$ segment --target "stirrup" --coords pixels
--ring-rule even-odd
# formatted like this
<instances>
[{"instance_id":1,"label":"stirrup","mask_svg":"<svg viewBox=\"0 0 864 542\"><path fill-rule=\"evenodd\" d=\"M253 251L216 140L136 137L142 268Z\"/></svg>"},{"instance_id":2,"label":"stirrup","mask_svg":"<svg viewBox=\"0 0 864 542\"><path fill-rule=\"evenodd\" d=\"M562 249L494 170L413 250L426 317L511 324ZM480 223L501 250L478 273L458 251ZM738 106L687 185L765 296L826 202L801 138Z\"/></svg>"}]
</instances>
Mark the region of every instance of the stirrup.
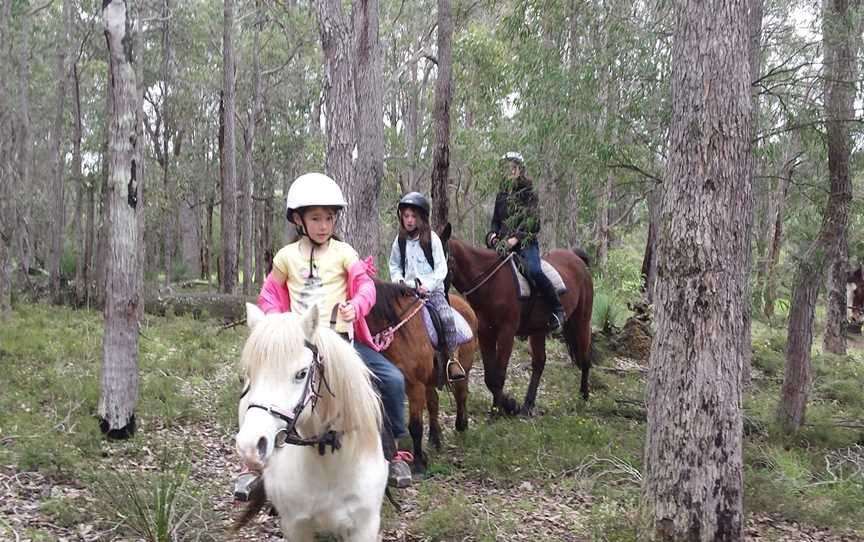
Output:
<instances>
[{"instance_id":1,"label":"stirrup","mask_svg":"<svg viewBox=\"0 0 864 542\"><path fill-rule=\"evenodd\" d=\"M448 382L452 383L461 381L466 379L467 374L464 368L461 364L458 359L454 358L450 358L447 362L445 370L446 372ZM462 374L452 375L450 369L451 365L455 365Z\"/></svg>"}]
</instances>

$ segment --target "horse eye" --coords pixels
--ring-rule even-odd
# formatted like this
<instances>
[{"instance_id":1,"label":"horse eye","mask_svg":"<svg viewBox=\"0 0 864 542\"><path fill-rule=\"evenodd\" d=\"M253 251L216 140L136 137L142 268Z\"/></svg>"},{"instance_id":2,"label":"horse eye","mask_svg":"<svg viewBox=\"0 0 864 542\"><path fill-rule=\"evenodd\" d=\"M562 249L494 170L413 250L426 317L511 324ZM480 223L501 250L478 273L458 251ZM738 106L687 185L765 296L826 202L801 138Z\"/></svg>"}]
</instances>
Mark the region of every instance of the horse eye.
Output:
<instances>
[{"instance_id":1,"label":"horse eye","mask_svg":"<svg viewBox=\"0 0 864 542\"><path fill-rule=\"evenodd\" d=\"M304 368L299 371L295 374L295 380L304 380L307 376L308 372L308 368Z\"/></svg>"}]
</instances>

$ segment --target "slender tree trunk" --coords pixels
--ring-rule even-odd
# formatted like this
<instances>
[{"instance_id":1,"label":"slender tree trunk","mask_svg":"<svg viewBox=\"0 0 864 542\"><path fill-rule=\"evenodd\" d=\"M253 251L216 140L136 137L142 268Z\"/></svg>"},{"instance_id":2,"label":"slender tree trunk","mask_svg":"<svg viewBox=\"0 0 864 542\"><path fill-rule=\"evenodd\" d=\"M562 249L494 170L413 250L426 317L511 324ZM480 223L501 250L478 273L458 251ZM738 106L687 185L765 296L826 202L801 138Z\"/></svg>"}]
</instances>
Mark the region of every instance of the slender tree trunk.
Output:
<instances>
[{"instance_id":1,"label":"slender tree trunk","mask_svg":"<svg viewBox=\"0 0 864 542\"><path fill-rule=\"evenodd\" d=\"M651 191L648 195L649 226L642 266L641 273L644 278L643 287L646 301L650 304L654 302L654 288L656 283L657 271L657 245L658 239L662 185L658 184Z\"/></svg>"},{"instance_id":2,"label":"slender tree trunk","mask_svg":"<svg viewBox=\"0 0 864 542\"><path fill-rule=\"evenodd\" d=\"M782 240L783 219L789 183L796 167L801 154L799 138L793 134L793 144L784 157L784 162L777 183L775 194L770 200L768 222L769 230L767 235L766 254L764 258L763 287L761 295L763 315L769 320L774 317L774 305L776 298L776 267L779 262L779 257Z\"/></svg>"},{"instance_id":3,"label":"slender tree trunk","mask_svg":"<svg viewBox=\"0 0 864 542\"><path fill-rule=\"evenodd\" d=\"M237 282L237 218L236 166L235 161L235 76L233 40L234 12L234 0L224 0L223 57L223 72L224 134L222 148L222 198L220 214L220 224L221 232L220 283L223 293L234 293Z\"/></svg>"},{"instance_id":4,"label":"slender tree trunk","mask_svg":"<svg viewBox=\"0 0 864 542\"><path fill-rule=\"evenodd\" d=\"M25 187L30 186L31 180L32 156L33 146L29 105L29 60L31 25L33 19L27 14L22 14L21 21L18 88L19 100L19 118L18 127L19 135L18 158L19 180L20 186ZM22 193L14 198L17 207L16 232L19 260L19 266L26 281L31 262L31 245L28 228L30 212L30 197Z\"/></svg>"},{"instance_id":5,"label":"slender tree trunk","mask_svg":"<svg viewBox=\"0 0 864 542\"><path fill-rule=\"evenodd\" d=\"M161 13L162 23L161 104L162 136L161 141L154 141L155 145L161 145L161 160L164 195L163 223L164 277L164 285L169 285L173 280L176 228L177 217L179 210L176 183L172 177L170 169L172 154L170 150L172 140L176 137L170 104L170 96L172 92L171 62L172 54L172 49L169 23L172 16L172 9L169 0L163 0Z\"/></svg>"},{"instance_id":6,"label":"slender tree trunk","mask_svg":"<svg viewBox=\"0 0 864 542\"><path fill-rule=\"evenodd\" d=\"M438 0L438 73L435 92L435 111L436 139L433 151L431 184L432 212L432 222L434 227L439 228L447 224L449 205L448 192L450 157L450 108L452 100L452 49L453 21L450 0Z\"/></svg>"},{"instance_id":7,"label":"slender tree trunk","mask_svg":"<svg viewBox=\"0 0 864 542\"><path fill-rule=\"evenodd\" d=\"M13 135L14 113L9 105L6 79L0 81L0 322L7 320L11 317L11 250L17 224L17 214L14 210L13 199L16 189L12 167L15 150ZM3 0L0 4L0 64L7 65L11 57L7 44L9 40L9 19L11 15L11 0Z\"/></svg>"},{"instance_id":8,"label":"slender tree trunk","mask_svg":"<svg viewBox=\"0 0 864 542\"><path fill-rule=\"evenodd\" d=\"M355 183L355 175L352 155L358 144L356 129L357 110L353 58L354 47L350 22L343 11L341 0L320 0L315 3L319 32L325 59L325 80L324 84L326 115L326 149L325 172L341 186L350 204ZM368 221L368 209L356 209L349 205L339 228L347 241L359 250L360 234L364 229L356 220ZM363 246L369 241L363 240Z\"/></svg>"},{"instance_id":9,"label":"slender tree trunk","mask_svg":"<svg viewBox=\"0 0 864 542\"><path fill-rule=\"evenodd\" d=\"M76 192L75 212L73 217L75 241L75 269L74 292L74 303L79 304L84 296L85 266L84 231L82 214L87 188L83 178L81 149L82 139L82 120L80 94L80 77L77 62L72 66L73 137L72 177Z\"/></svg>"},{"instance_id":10,"label":"slender tree trunk","mask_svg":"<svg viewBox=\"0 0 864 542\"><path fill-rule=\"evenodd\" d=\"M853 111L855 93L856 59L859 39L849 16L857 13L860 0L823 0L824 85L826 129L830 190L819 234L801 259L795 277L788 331L787 361L777 414L777 423L788 431L797 431L804 422L809 389L813 318L818 292L824 277L824 271L845 244L852 188L849 170L850 142L848 123L854 118ZM842 285L842 311L838 317L835 285L829 292L829 308L828 319L845 319L845 268L839 281ZM837 341L843 341L842 331Z\"/></svg>"},{"instance_id":11,"label":"slender tree trunk","mask_svg":"<svg viewBox=\"0 0 864 542\"><path fill-rule=\"evenodd\" d=\"M134 411L138 396L138 320L140 300L139 217L143 210L140 204L139 165L136 156L140 157L138 146L141 142L140 123L140 98L137 90L132 36L133 22L124 1L114 0L103 4L103 25L110 55L109 85L114 95L111 119L108 198L111 211L107 230L108 260L106 282L106 295L104 312L105 326L101 375L101 391L98 410L102 432L114 437L130 436L135 430Z\"/></svg>"},{"instance_id":12,"label":"slender tree trunk","mask_svg":"<svg viewBox=\"0 0 864 542\"><path fill-rule=\"evenodd\" d=\"M677 3L672 55L672 118L658 242L658 272L655 290L656 330L651 350L647 392L648 432L645 449L646 469L643 495L646 539L668 541L737 541L743 539L742 478L742 402L741 383L746 282L746 264L752 205L750 81L748 65L739 61L749 56L748 5L724 0ZM725 36L722 40L705 40L706 35Z\"/></svg>"},{"instance_id":13,"label":"slender tree trunk","mask_svg":"<svg viewBox=\"0 0 864 542\"><path fill-rule=\"evenodd\" d=\"M347 196L350 205L348 211L353 226L352 235L352 245L362 255L377 258L379 245L378 197L381 183L384 176L384 125L383 121L384 107L383 97L384 83L383 57L379 34L379 0L355 0L353 4L354 46L356 52L355 85L357 106L356 131L358 135L354 185Z\"/></svg>"},{"instance_id":14,"label":"slender tree trunk","mask_svg":"<svg viewBox=\"0 0 864 542\"><path fill-rule=\"evenodd\" d=\"M253 280L253 267L255 256L253 245L253 213L254 165L254 146L256 134L256 125L262 113L262 95L263 89L260 64L259 40L263 15L259 11L256 15L255 29L253 33L253 93L247 114L247 122L244 134L244 173L242 177L242 213L243 223L242 227L243 281L243 293L248 295L252 292ZM263 282L263 278L259 274L258 280ZM256 1L256 10L260 8Z\"/></svg>"},{"instance_id":15,"label":"slender tree trunk","mask_svg":"<svg viewBox=\"0 0 864 542\"><path fill-rule=\"evenodd\" d=\"M50 145L52 156L52 181L53 186L50 199L52 203L51 234L51 248L49 262L50 283L53 301L58 304L62 302L60 289L61 285L61 271L60 266L64 247L65 227L65 193L63 148L63 132L66 86L66 57L71 29L71 0L63 0L63 25L57 40L55 73L56 79L55 106Z\"/></svg>"}]
</instances>

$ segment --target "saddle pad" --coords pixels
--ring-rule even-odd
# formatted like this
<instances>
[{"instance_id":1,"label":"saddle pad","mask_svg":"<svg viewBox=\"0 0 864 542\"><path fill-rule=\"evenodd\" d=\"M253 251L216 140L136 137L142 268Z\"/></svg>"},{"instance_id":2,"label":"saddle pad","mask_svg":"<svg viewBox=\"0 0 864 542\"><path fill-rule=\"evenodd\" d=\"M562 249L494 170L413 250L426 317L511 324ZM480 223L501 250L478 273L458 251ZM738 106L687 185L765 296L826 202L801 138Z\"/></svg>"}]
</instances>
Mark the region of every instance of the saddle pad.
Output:
<instances>
[{"instance_id":1,"label":"saddle pad","mask_svg":"<svg viewBox=\"0 0 864 542\"><path fill-rule=\"evenodd\" d=\"M566 286L558 271L545 259L541 259L541 268L544 274L548 277L559 296L567 292ZM531 288L528 281L525 277L519 270L514 258L510 262L510 267L517 284L518 296L519 300L525 300L531 297Z\"/></svg>"},{"instance_id":2,"label":"saddle pad","mask_svg":"<svg viewBox=\"0 0 864 542\"><path fill-rule=\"evenodd\" d=\"M470 325L458 311L451 309L454 317L454 322L457 333L457 344L461 345L468 342L473 338L473 334ZM433 347L437 347L438 343L437 334L432 321L428 308L424 306L421 312L423 317L424 324Z\"/></svg>"}]
</instances>

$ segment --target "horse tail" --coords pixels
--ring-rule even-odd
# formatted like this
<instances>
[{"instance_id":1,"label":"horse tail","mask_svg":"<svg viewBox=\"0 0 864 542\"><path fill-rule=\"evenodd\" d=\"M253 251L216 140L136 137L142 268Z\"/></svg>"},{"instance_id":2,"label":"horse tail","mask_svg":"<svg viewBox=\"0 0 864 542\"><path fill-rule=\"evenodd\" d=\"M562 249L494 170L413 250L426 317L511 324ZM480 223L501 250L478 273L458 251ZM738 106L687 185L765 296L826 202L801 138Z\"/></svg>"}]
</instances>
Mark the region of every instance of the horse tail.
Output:
<instances>
[{"instance_id":1,"label":"horse tail","mask_svg":"<svg viewBox=\"0 0 864 542\"><path fill-rule=\"evenodd\" d=\"M267 503L267 496L262 483L259 491L252 491L249 496L249 500L245 509L240 516L237 518L232 526L232 531L237 532L252 520Z\"/></svg>"},{"instance_id":2,"label":"horse tail","mask_svg":"<svg viewBox=\"0 0 864 542\"><path fill-rule=\"evenodd\" d=\"M591 259L587 252L578 246L575 245L571 247L571 251L579 257L585 263L587 267L591 267Z\"/></svg>"}]
</instances>

